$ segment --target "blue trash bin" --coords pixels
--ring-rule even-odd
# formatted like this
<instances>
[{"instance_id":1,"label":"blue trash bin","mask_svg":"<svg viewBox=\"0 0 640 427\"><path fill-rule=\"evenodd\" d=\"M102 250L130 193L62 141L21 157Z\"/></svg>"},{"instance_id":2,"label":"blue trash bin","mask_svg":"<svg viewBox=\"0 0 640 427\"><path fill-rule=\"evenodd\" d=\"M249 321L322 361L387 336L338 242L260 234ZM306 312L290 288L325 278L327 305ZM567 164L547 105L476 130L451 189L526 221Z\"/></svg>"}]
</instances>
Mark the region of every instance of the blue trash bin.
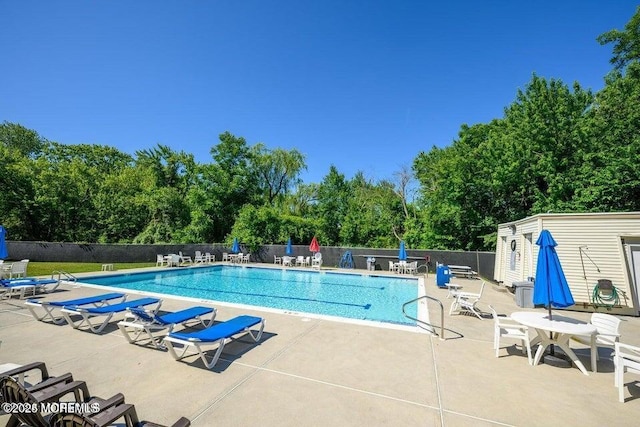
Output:
<instances>
[{"instance_id":1,"label":"blue trash bin","mask_svg":"<svg viewBox=\"0 0 640 427\"><path fill-rule=\"evenodd\" d=\"M448 283L450 282L450 279L451 275L448 266L444 265L439 265L436 269L436 284L437 286L442 288L446 288Z\"/></svg>"}]
</instances>

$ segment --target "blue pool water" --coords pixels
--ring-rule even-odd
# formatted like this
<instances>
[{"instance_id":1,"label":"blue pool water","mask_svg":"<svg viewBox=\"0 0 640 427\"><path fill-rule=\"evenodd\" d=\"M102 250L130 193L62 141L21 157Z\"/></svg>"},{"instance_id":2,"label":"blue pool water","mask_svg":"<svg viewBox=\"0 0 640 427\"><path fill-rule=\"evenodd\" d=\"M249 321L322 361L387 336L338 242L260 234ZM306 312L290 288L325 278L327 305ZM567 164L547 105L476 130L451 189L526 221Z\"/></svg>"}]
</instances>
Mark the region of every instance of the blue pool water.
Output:
<instances>
[{"instance_id":1,"label":"blue pool water","mask_svg":"<svg viewBox=\"0 0 640 427\"><path fill-rule=\"evenodd\" d=\"M181 269L153 272L111 275L83 278L82 282L99 285L233 303L275 308L284 310L400 324L416 325L402 314L402 304L419 296L417 279L367 276L362 275L247 267L213 266L214 267ZM415 304L407 307L407 314L417 318Z\"/></svg>"}]
</instances>

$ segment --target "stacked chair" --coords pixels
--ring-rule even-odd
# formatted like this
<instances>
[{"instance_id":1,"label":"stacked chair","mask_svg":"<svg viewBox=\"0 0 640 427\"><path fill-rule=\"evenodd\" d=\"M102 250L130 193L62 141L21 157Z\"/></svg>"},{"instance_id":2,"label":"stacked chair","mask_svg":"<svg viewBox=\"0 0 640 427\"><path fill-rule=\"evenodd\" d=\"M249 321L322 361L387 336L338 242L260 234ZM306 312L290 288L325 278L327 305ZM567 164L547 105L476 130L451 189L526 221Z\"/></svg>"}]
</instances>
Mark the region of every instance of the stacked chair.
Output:
<instances>
[{"instance_id":1,"label":"stacked chair","mask_svg":"<svg viewBox=\"0 0 640 427\"><path fill-rule=\"evenodd\" d=\"M119 393L108 399L91 396L85 381L75 381L70 373L55 377L50 376L44 362L36 362L4 372L0 378L0 402L4 403L3 408L10 409L12 404L21 410L12 412L6 427L17 427L23 425L34 427L102 427L111 425L116 421L122 419L127 427L162 427L161 425L147 421L140 421L136 412L134 405L126 403L123 395ZM40 382L32 385L23 384L15 378L31 371L40 371ZM64 408L74 405L82 410L67 412L43 413L42 410L47 407L48 402L53 407ZM187 427L191 422L182 416L172 427ZM85 412L81 409L90 409Z\"/></svg>"}]
</instances>

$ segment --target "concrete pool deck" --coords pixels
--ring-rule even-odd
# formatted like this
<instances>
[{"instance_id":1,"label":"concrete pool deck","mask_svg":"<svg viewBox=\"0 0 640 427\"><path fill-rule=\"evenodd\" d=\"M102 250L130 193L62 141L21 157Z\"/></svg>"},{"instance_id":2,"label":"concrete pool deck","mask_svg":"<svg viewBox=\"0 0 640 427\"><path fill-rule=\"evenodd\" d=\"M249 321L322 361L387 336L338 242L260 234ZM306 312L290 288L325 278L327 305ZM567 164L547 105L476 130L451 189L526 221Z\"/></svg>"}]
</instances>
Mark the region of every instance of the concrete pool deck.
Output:
<instances>
[{"instance_id":1,"label":"concrete pool deck","mask_svg":"<svg viewBox=\"0 0 640 427\"><path fill-rule=\"evenodd\" d=\"M431 274L426 281L427 294L440 299L445 306L445 341L426 333L361 325L269 311L242 309L219 304L217 320L225 320L240 314L253 314L267 319L262 341L256 345L246 338L228 345L214 370L206 370L197 355L176 363L166 352L127 343L113 321L101 334L35 321L21 300L0 300L0 364L44 361L53 375L71 372L75 379L86 381L91 393L105 398L120 392L135 406L140 418L170 425L181 416L189 418L194 426L376 426L380 425L431 426L503 425L526 426L549 425L616 426L637 425L640 411L640 377L630 374L625 376L625 403L619 403L613 381L613 365L607 349L601 348L598 372L585 376L575 367L564 369L547 365L529 366L525 355L509 341L503 341L499 359L493 351L493 321L465 315L448 315L447 292L434 286L434 278ZM512 295L494 286L486 286L479 308L486 312L490 303L501 315L524 310L517 307ZM622 342L640 346L640 318L621 317ZM96 294L96 289L63 285L46 299L66 299ZM172 311L194 304L179 299L165 298L161 309ZM571 344L586 367L590 366L589 349L577 343ZM481 280L456 279L467 291L479 290ZM431 321L439 323L438 304L429 303ZM564 312L568 316L588 321L590 313ZM0 415L0 424L9 417Z\"/></svg>"}]
</instances>

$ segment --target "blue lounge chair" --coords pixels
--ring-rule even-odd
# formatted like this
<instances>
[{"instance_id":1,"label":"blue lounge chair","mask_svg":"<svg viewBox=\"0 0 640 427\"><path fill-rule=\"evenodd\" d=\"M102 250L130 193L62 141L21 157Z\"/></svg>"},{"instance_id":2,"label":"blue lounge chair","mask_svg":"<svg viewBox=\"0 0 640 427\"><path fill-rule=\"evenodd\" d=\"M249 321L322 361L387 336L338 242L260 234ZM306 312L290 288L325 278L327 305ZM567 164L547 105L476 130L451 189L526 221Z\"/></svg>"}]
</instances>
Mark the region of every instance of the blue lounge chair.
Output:
<instances>
[{"instance_id":1,"label":"blue lounge chair","mask_svg":"<svg viewBox=\"0 0 640 427\"><path fill-rule=\"evenodd\" d=\"M182 324L192 320L198 320L205 328L210 326L215 318L216 314L216 309L212 307L195 306L190 308L161 315L139 308L129 308L127 316L128 318L118 323L119 328L129 343L135 343L144 332L149 337L152 344L158 349L164 349L159 336L154 336L153 332L164 331L171 333L176 324ZM208 314L212 314L207 320L203 317Z\"/></svg>"},{"instance_id":2,"label":"blue lounge chair","mask_svg":"<svg viewBox=\"0 0 640 427\"><path fill-rule=\"evenodd\" d=\"M62 315L54 316L54 309L60 309L66 306L73 306L92 305L95 307L99 307L105 305L109 301L120 299L123 303L126 299L126 294L120 293L107 293L83 298L59 301L45 301L34 299L29 299L25 301L25 304L36 320L42 321L49 319L55 324L61 324L65 322L65 319ZM36 311L36 307L43 309L45 313L40 317Z\"/></svg>"},{"instance_id":3,"label":"blue lounge chair","mask_svg":"<svg viewBox=\"0 0 640 427\"><path fill-rule=\"evenodd\" d=\"M247 315L243 315L215 325L200 331L190 333L172 332L165 337L164 342L173 358L177 360L184 358L188 350L192 348L196 350L206 367L210 369L215 365L219 358L226 343L231 340L235 339L234 336L247 333L255 342L259 341L262 335L265 322L262 318ZM217 351L211 360L208 362L202 346L218 345ZM260 330L254 335L250 328L259 324ZM183 347L181 354L179 356L174 347L177 344Z\"/></svg>"},{"instance_id":4,"label":"blue lounge chair","mask_svg":"<svg viewBox=\"0 0 640 427\"><path fill-rule=\"evenodd\" d=\"M61 311L68 324L77 329L86 322L90 330L95 333L100 333L106 326L114 315L118 313L124 312L131 307L142 307L157 304L154 311L158 310L162 302L160 299L148 297L131 301L127 301L112 305L106 305L96 308L77 306L64 306ZM97 326L90 321L92 317L105 316L104 322ZM71 315L78 315L82 317L81 321L76 322L72 319Z\"/></svg>"},{"instance_id":5,"label":"blue lounge chair","mask_svg":"<svg viewBox=\"0 0 640 427\"><path fill-rule=\"evenodd\" d=\"M59 281L54 279L19 278L21 279L4 279L0 280L0 289L3 293L2 298L10 298L14 295L19 294L20 298L24 298L27 291L31 291L34 296L37 291L51 292L59 286ZM54 285L51 289L47 289L47 285Z\"/></svg>"}]
</instances>

